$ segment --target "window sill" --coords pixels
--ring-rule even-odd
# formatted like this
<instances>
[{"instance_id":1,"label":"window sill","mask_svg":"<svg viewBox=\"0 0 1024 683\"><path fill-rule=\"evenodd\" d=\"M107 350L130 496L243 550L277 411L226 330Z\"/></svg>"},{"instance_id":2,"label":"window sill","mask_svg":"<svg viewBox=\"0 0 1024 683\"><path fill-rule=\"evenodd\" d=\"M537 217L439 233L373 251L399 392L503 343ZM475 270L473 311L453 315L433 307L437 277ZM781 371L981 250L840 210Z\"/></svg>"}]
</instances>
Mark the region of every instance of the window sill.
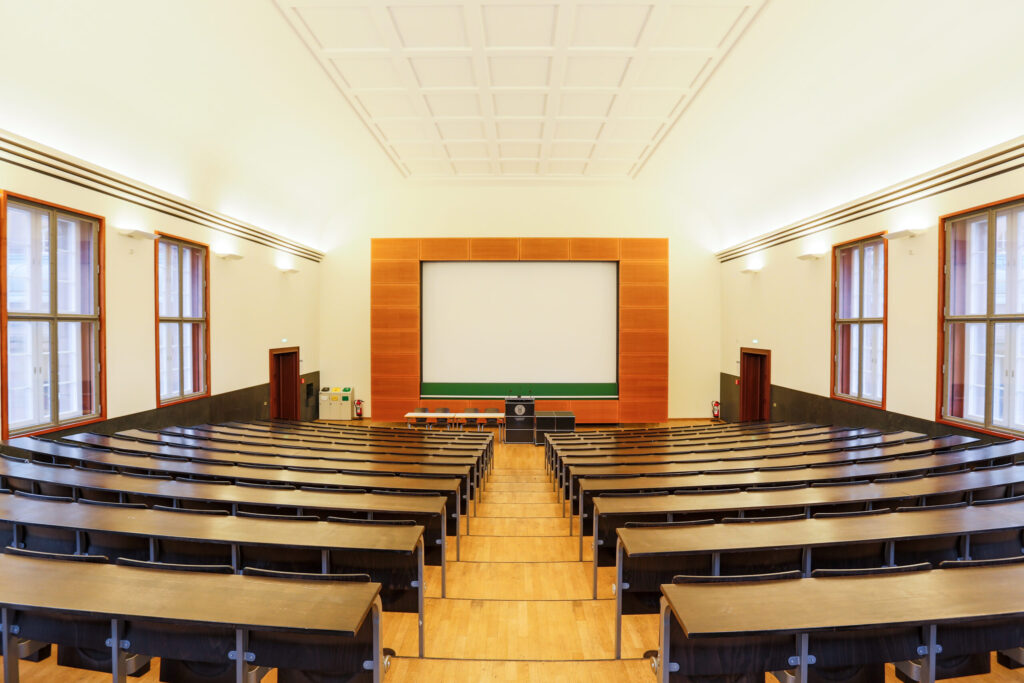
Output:
<instances>
[{"instance_id":1,"label":"window sill","mask_svg":"<svg viewBox=\"0 0 1024 683\"><path fill-rule=\"evenodd\" d=\"M97 416L86 418L80 421L70 422L55 426L51 426L25 431L7 432L3 438L8 439L42 435L89 425L105 421L105 413Z\"/></svg>"},{"instance_id":2,"label":"window sill","mask_svg":"<svg viewBox=\"0 0 1024 683\"><path fill-rule=\"evenodd\" d=\"M855 405L883 410L885 410L885 398L880 402L871 402L834 393L830 393L830 398L836 400Z\"/></svg>"},{"instance_id":3,"label":"window sill","mask_svg":"<svg viewBox=\"0 0 1024 683\"><path fill-rule=\"evenodd\" d=\"M991 436L995 436L1009 439L1020 440L1024 439L1024 433L1016 432L1007 430L1003 431L985 426L949 418L942 416L936 417L936 423L942 424Z\"/></svg>"},{"instance_id":4,"label":"window sill","mask_svg":"<svg viewBox=\"0 0 1024 683\"><path fill-rule=\"evenodd\" d=\"M193 401L204 398L208 398L212 395L209 390L201 394L190 395L183 398L177 398L166 401L158 400L157 408L163 408L190 402Z\"/></svg>"}]
</instances>

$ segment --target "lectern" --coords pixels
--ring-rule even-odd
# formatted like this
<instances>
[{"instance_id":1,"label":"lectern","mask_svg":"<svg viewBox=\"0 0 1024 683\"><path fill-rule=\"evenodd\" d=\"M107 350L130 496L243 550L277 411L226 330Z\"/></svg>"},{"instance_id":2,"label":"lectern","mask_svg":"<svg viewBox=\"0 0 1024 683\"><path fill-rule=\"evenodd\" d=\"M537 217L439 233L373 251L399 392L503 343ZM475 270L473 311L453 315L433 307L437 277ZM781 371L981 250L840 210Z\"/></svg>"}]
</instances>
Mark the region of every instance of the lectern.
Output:
<instances>
[{"instance_id":1,"label":"lectern","mask_svg":"<svg viewBox=\"0 0 1024 683\"><path fill-rule=\"evenodd\" d=\"M535 418L535 399L531 397L506 397L505 402L505 443L523 443L532 444L534 440Z\"/></svg>"}]
</instances>

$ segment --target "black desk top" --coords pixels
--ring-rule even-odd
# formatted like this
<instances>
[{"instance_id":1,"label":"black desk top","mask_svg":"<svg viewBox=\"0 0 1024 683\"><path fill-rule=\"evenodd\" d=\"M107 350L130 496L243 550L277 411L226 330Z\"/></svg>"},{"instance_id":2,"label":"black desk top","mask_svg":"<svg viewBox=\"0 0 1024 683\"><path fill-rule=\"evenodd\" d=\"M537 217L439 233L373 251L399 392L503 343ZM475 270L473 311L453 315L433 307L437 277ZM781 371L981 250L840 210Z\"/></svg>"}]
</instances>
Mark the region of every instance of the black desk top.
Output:
<instances>
[{"instance_id":1,"label":"black desk top","mask_svg":"<svg viewBox=\"0 0 1024 683\"><path fill-rule=\"evenodd\" d=\"M246 629L353 635L359 630L381 588L380 583L356 583L309 581L124 567L108 564L75 563L0 555L0 604L21 609L45 609L82 614L95 618L145 619L165 622L214 624Z\"/></svg>"}]
</instances>

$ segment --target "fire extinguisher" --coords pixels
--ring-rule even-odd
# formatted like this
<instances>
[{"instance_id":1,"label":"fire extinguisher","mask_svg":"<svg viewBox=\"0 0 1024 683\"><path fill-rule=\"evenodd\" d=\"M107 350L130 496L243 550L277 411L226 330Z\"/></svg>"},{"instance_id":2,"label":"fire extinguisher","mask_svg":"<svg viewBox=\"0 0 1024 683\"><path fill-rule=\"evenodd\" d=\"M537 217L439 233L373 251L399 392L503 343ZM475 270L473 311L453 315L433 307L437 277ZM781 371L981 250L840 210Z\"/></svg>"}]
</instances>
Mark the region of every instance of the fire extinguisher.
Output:
<instances>
[{"instance_id":1,"label":"fire extinguisher","mask_svg":"<svg viewBox=\"0 0 1024 683\"><path fill-rule=\"evenodd\" d=\"M360 399L355 401L355 416L357 419L361 419L363 415L363 400Z\"/></svg>"},{"instance_id":2,"label":"fire extinguisher","mask_svg":"<svg viewBox=\"0 0 1024 683\"><path fill-rule=\"evenodd\" d=\"M720 419L720 412L721 406L720 402L716 400L711 402L712 416L713 419Z\"/></svg>"}]
</instances>

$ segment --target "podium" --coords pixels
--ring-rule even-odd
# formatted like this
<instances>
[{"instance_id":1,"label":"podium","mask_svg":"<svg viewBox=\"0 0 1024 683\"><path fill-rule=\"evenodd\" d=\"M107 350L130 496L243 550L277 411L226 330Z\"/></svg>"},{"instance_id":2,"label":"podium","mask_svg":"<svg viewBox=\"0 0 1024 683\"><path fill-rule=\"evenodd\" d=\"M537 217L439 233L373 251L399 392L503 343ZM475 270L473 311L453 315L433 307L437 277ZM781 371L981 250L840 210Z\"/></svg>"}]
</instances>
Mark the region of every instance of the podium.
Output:
<instances>
[{"instance_id":1,"label":"podium","mask_svg":"<svg viewBox=\"0 0 1024 683\"><path fill-rule=\"evenodd\" d=\"M505 443L520 443L533 444L535 427L535 399L531 397L506 397L505 402L505 426L504 439Z\"/></svg>"}]
</instances>

